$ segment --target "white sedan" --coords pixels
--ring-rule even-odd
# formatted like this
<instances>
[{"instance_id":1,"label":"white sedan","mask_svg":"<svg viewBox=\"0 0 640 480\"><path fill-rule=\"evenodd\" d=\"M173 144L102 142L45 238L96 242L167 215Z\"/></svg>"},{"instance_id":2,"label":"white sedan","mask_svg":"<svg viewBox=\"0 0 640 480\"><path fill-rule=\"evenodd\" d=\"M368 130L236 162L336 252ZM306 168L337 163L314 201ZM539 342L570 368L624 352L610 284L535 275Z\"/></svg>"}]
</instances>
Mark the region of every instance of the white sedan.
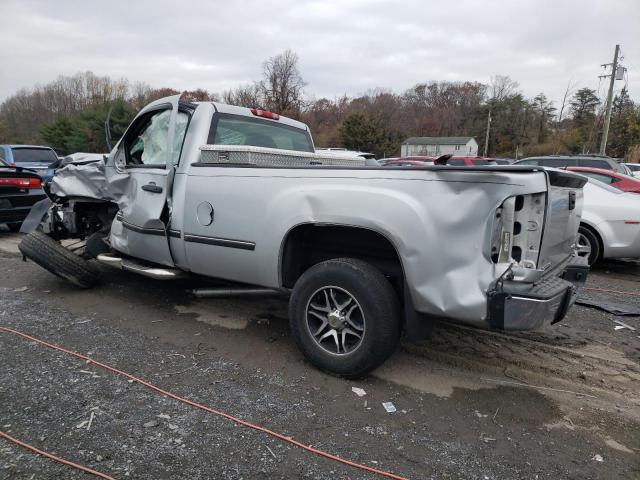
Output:
<instances>
[{"instance_id":1,"label":"white sedan","mask_svg":"<svg viewBox=\"0 0 640 480\"><path fill-rule=\"evenodd\" d=\"M577 242L579 255L587 258L590 265L603 258L640 258L640 194L621 191L599 181L590 178L583 188L584 198L582 217Z\"/></svg>"}]
</instances>

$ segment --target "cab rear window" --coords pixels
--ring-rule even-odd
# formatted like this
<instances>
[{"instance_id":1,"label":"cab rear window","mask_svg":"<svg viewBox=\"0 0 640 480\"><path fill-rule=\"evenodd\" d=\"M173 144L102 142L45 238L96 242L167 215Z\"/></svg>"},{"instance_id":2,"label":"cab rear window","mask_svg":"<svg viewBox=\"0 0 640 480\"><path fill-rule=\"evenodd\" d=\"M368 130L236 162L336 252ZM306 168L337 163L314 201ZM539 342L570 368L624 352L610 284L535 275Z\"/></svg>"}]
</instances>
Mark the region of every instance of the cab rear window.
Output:
<instances>
[{"instance_id":1,"label":"cab rear window","mask_svg":"<svg viewBox=\"0 0 640 480\"><path fill-rule=\"evenodd\" d=\"M261 147L308 152L315 152L309 133L305 130L267 120L254 119L237 115L225 114L218 114L214 119L212 126L215 130L212 140L210 135L209 143L224 145L241 145Z\"/></svg>"}]
</instances>

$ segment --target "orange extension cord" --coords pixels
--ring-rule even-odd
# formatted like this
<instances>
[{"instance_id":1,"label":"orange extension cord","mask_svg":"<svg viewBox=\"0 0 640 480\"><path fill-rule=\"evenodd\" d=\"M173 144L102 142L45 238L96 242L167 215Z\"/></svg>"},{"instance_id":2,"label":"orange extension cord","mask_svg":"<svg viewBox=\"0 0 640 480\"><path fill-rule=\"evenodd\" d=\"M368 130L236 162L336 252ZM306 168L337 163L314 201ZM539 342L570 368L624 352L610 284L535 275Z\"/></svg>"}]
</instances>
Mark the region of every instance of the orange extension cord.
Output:
<instances>
[{"instance_id":1,"label":"orange extension cord","mask_svg":"<svg viewBox=\"0 0 640 480\"><path fill-rule=\"evenodd\" d=\"M107 480L115 480L114 478L89 468L64 459L51 454L25 443L9 435L2 431L0 431L0 436L10 441L15 443L20 446L35 452L41 455L61 463L86 472Z\"/></svg>"},{"instance_id":2,"label":"orange extension cord","mask_svg":"<svg viewBox=\"0 0 640 480\"><path fill-rule=\"evenodd\" d=\"M354 462L304 444L292 438L258 425L242 420L231 415L179 396L143 380L135 376L84 355L57 345L34 337L11 328L0 326L0 330L32 341L86 361L107 370L125 377L167 397L224 418L246 427L259 431L314 454L340 463L348 466L396 480L408 480L407 478L388 472ZM55 460L104 478L114 480L108 476L43 452L3 434L2 436L11 440L23 446Z\"/></svg>"}]
</instances>

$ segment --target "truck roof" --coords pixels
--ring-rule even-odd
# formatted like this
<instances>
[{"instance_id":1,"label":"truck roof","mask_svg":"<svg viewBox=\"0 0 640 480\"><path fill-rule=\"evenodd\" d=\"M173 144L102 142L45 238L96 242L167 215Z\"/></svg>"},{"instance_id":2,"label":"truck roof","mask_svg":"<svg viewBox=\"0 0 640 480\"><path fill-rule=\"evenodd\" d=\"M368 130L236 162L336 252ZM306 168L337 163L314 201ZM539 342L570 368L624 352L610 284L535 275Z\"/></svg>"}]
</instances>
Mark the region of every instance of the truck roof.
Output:
<instances>
[{"instance_id":1,"label":"truck roof","mask_svg":"<svg viewBox=\"0 0 640 480\"><path fill-rule=\"evenodd\" d=\"M217 102L208 102L212 103L218 112L246 116L252 118L257 117L252 112L250 108L238 106L235 106ZM280 115L278 120L271 120L279 123L284 124L297 128L305 130L309 130L306 124L290 118ZM200 103L208 103L206 102L197 102Z\"/></svg>"},{"instance_id":2,"label":"truck roof","mask_svg":"<svg viewBox=\"0 0 640 480\"><path fill-rule=\"evenodd\" d=\"M231 105L218 102L206 101L208 102L187 102L190 104L196 105L205 104L209 104L213 105L217 112L245 116L251 118L256 118L256 114L252 113L251 108ZM278 114L278 120L265 119L290 126L307 131L310 131L307 125L303 123L287 117ZM153 108L162 104L170 103L182 94L178 94L178 95L163 97L152 102L145 106L139 113ZM257 118L266 119L263 117L259 117Z\"/></svg>"}]
</instances>

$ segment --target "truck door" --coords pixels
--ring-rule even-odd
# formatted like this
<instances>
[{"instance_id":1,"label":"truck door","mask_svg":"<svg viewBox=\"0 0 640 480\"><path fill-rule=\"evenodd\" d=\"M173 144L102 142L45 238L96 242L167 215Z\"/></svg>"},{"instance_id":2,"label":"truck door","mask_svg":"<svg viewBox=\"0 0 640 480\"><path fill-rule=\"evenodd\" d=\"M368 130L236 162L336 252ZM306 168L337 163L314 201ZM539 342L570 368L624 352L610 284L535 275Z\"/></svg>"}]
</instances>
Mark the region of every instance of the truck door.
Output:
<instances>
[{"instance_id":1,"label":"truck door","mask_svg":"<svg viewBox=\"0 0 640 480\"><path fill-rule=\"evenodd\" d=\"M115 167L121 175L125 193L119 203L120 209L112 226L110 239L113 248L126 254L160 264L172 266L173 261L169 247L167 232L171 213L168 205L175 169L186 130L189 115L179 111L179 94L149 106L138 115L125 134L116 151Z\"/></svg>"}]
</instances>

